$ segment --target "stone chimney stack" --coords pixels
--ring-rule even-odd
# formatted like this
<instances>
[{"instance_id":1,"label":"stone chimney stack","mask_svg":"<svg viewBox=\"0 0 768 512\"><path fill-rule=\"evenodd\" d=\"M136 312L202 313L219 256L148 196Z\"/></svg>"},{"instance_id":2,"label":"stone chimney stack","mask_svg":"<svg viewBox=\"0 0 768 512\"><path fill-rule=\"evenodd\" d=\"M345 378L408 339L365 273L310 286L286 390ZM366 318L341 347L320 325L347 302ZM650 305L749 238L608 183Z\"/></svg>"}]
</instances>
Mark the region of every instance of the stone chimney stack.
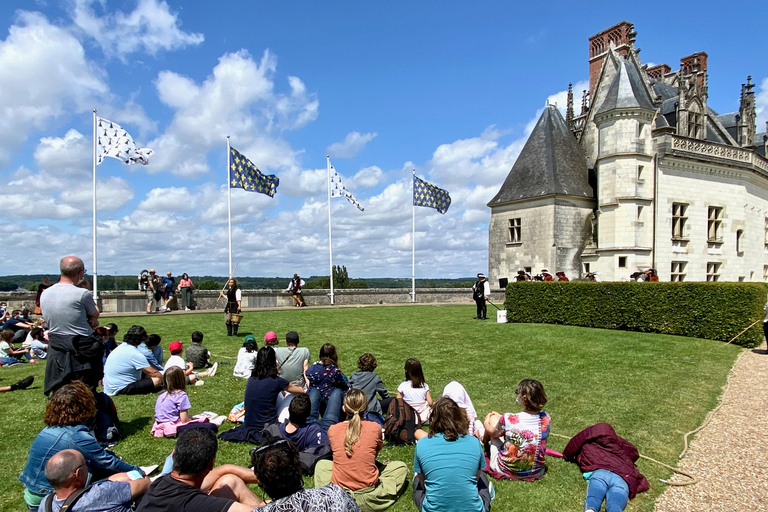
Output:
<instances>
[{"instance_id":1,"label":"stone chimney stack","mask_svg":"<svg viewBox=\"0 0 768 512\"><path fill-rule=\"evenodd\" d=\"M625 56L633 43L637 33L634 30L634 25L626 21L623 21L589 38L589 89L590 97L594 99L594 91L605 59L611 43L615 46L616 50L620 56Z\"/></svg>"}]
</instances>

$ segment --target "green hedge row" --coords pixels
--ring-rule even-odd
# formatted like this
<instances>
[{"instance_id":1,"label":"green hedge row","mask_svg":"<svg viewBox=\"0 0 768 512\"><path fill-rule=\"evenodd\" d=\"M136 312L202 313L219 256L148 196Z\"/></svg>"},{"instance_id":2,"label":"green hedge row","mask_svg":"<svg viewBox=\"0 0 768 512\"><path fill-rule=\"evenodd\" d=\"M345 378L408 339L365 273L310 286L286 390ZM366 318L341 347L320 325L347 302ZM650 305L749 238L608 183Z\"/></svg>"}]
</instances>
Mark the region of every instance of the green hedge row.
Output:
<instances>
[{"instance_id":1,"label":"green hedge row","mask_svg":"<svg viewBox=\"0 0 768 512\"><path fill-rule=\"evenodd\" d=\"M505 303L509 322L524 323L544 323L647 332L729 341L754 322L763 319L768 285L762 283L633 283L557 282L517 282L507 286ZM762 322L758 322L733 342L746 347L755 347L763 341Z\"/></svg>"}]
</instances>

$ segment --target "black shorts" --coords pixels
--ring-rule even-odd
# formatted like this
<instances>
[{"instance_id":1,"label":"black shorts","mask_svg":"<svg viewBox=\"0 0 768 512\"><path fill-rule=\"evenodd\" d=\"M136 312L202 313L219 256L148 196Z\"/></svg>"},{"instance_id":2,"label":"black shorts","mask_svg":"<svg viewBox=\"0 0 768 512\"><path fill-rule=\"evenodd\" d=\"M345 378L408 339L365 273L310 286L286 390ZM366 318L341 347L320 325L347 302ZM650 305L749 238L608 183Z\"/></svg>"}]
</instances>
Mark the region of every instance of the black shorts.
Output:
<instances>
[{"instance_id":1,"label":"black shorts","mask_svg":"<svg viewBox=\"0 0 768 512\"><path fill-rule=\"evenodd\" d=\"M147 377L144 373L140 379L128 385L116 393L118 395L137 395L150 394L155 392L156 388L151 378Z\"/></svg>"}]
</instances>

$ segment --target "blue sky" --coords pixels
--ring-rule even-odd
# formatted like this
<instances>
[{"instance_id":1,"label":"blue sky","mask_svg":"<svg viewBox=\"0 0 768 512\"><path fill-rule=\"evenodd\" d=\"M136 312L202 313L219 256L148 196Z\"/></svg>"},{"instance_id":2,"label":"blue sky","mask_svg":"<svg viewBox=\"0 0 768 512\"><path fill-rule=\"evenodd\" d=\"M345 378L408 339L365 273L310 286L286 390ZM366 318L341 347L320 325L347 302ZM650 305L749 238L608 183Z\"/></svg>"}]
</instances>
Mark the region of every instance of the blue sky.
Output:
<instances>
[{"instance_id":1,"label":"blue sky","mask_svg":"<svg viewBox=\"0 0 768 512\"><path fill-rule=\"evenodd\" d=\"M152 266L162 273L227 274L226 138L264 171L281 179L276 197L232 190L233 256L241 276L319 275L328 273L328 227L326 154L365 210L361 212L341 197L331 200L334 263L346 266L352 277L411 277L411 172L450 192L454 203L444 216L428 208L416 208L416 277L461 277L487 270L489 209L485 205L499 189L547 100L564 107L568 82L575 83L577 106L588 75L588 37L624 19L635 24L642 62L679 68L679 59L697 51L708 52L709 106L719 113L737 111L741 84L752 74L758 101L758 132L768 118L768 67L764 60L766 6L724 10L715 2L642 4L592 3L442 2L227 2L224 9L210 2L141 0L109 1L71 0L5 1L0 6L0 18L6 27L0 34L0 173L0 216L5 224L3 274L56 272L59 258L72 252L83 257L91 271L91 192L92 110L126 128L140 146L155 150L148 166L128 166L110 158L98 167L99 226L98 269L100 274L131 274Z\"/></svg>"}]
</instances>

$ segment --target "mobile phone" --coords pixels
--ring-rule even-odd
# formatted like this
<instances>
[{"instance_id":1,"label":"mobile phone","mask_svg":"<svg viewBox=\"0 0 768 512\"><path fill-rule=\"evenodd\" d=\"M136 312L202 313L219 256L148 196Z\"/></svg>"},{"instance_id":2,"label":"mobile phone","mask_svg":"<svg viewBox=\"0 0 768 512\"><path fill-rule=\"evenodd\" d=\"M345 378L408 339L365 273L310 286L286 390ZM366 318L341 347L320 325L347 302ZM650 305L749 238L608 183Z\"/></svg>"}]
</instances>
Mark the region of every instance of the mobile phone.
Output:
<instances>
[{"instance_id":1,"label":"mobile phone","mask_svg":"<svg viewBox=\"0 0 768 512\"><path fill-rule=\"evenodd\" d=\"M127 474L130 480L136 480L144 478L144 477L140 472L136 470L133 470L127 473Z\"/></svg>"}]
</instances>

